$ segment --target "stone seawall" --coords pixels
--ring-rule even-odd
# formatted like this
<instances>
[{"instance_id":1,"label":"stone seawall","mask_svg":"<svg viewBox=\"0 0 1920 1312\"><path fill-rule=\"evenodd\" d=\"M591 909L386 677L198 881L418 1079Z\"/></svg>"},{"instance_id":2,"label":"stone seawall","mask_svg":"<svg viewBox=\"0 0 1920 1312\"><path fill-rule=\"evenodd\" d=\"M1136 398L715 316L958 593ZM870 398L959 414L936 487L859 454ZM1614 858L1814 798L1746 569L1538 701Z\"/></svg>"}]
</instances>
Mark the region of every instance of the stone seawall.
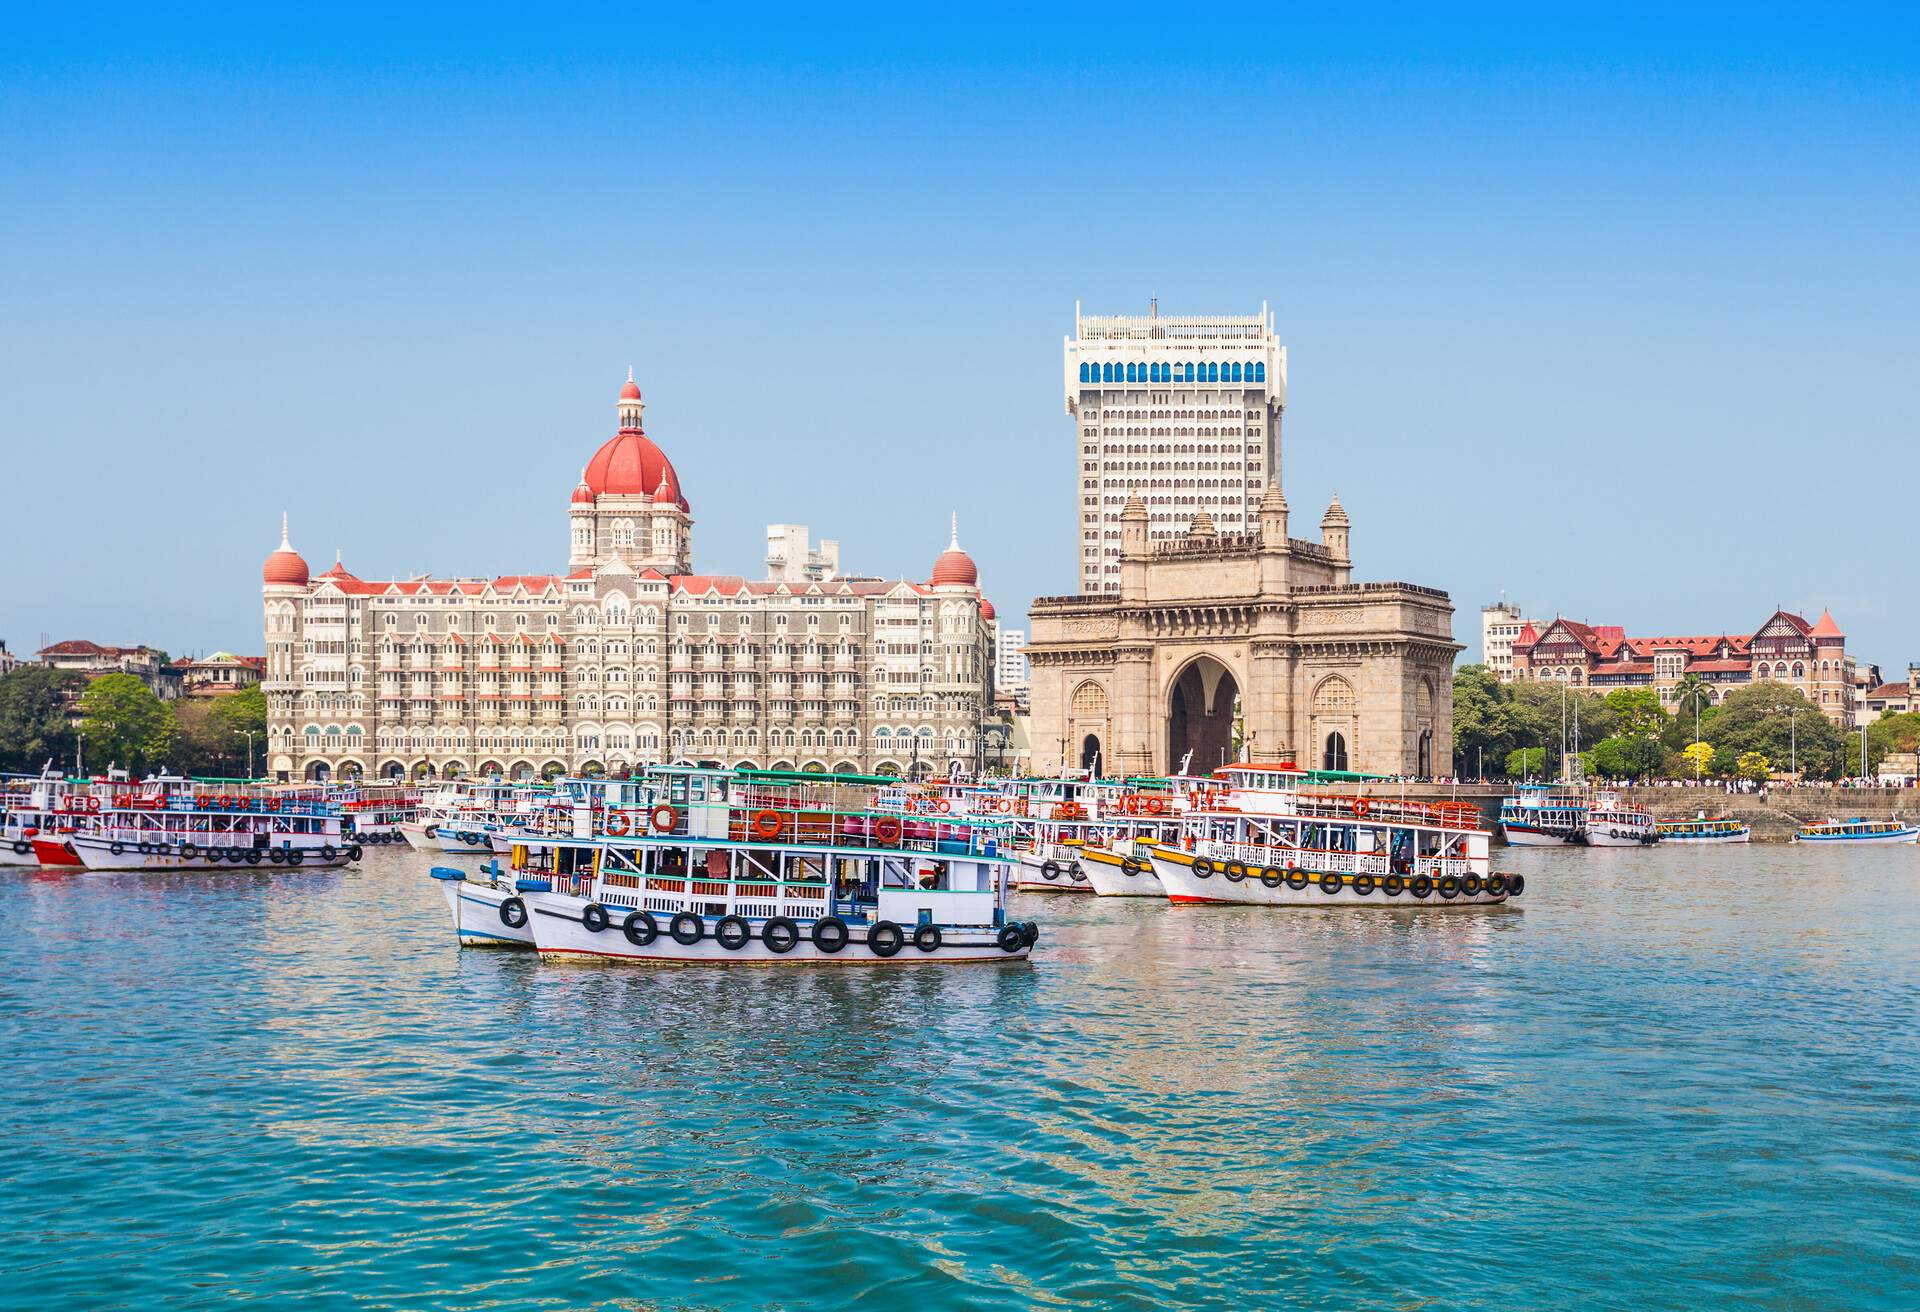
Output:
<instances>
[{"instance_id":1,"label":"stone seawall","mask_svg":"<svg viewBox=\"0 0 1920 1312\"><path fill-rule=\"evenodd\" d=\"M1632 787L1621 790L1627 799L1663 820L1690 819L1703 812L1707 817L1730 816L1751 825L1755 841L1788 841L1804 823L1832 818L1913 819L1920 816L1920 790L1912 788L1839 789L1806 787L1770 787L1764 796L1756 793L1729 793L1714 787ZM1477 805L1489 827L1497 822L1501 798L1510 790L1506 784L1427 785L1371 783L1361 786L1366 795L1424 801L1461 801Z\"/></svg>"}]
</instances>

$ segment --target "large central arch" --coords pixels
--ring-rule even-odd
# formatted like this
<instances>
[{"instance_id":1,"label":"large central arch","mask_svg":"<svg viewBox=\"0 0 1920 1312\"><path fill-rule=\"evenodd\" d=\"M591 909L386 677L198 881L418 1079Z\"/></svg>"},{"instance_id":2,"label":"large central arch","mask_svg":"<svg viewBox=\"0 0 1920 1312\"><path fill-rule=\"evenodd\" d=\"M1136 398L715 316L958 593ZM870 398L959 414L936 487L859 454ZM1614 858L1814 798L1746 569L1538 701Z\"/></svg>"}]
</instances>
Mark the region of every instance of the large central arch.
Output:
<instances>
[{"instance_id":1,"label":"large central arch","mask_svg":"<svg viewBox=\"0 0 1920 1312\"><path fill-rule=\"evenodd\" d=\"M1235 709L1242 691L1229 668L1211 655L1200 655L1185 665L1170 684L1167 703L1167 770L1180 771L1184 761L1192 773L1206 773L1235 759L1234 730Z\"/></svg>"}]
</instances>

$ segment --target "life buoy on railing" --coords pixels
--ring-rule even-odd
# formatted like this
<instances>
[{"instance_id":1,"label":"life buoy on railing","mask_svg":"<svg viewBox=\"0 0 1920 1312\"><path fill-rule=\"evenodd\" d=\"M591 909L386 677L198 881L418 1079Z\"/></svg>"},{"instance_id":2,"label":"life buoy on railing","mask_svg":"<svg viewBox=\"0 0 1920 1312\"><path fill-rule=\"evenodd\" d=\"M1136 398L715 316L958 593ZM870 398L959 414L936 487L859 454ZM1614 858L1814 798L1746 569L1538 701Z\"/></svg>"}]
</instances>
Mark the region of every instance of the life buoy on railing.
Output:
<instances>
[{"instance_id":1,"label":"life buoy on railing","mask_svg":"<svg viewBox=\"0 0 1920 1312\"><path fill-rule=\"evenodd\" d=\"M655 832L670 832L678 824L679 814L672 805L660 804L651 809L649 821Z\"/></svg>"},{"instance_id":2,"label":"life buoy on railing","mask_svg":"<svg viewBox=\"0 0 1920 1312\"><path fill-rule=\"evenodd\" d=\"M1165 799L1155 796L1145 799L1145 809L1148 814L1156 815L1163 814L1166 808Z\"/></svg>"},{"instance_id":3,"label":"life buoy on railing","mask_svg":"<svg viewBox=\"0 0 1920 1312\"><path fill-rule=\"evenodd\" d=\"M282 810L282 803L281 799L277 797L266 799L266 807L269 811L276 812Z\"/></svg>"},{"instance_id":4,"label":"life buoy on railing","mask_svg":"<svg viewBox=\"0 0 1920 1312\"><path fill-rule=\"evenodd\" d=\"M751 820L751 828L754 837L764 840L771 840L780 837L783 825L782 817L776 812L769 809L763 809L754 813Z\"/></svg>"},{"instance_id":5,"label":"life buoy on railing","mask_svg":"<svg viewBox=\"0 0 1920 1312\"><path fill-rule=\"evenodd\" d=\"M1368 799L1364 797L1354 797L1351 808L1353 815L1357 818L1363 818L1367 816L1371 808Z\"/></svg>"},{"instance_id":6,"label":"life buoy on railing","mask_svg":"<svg viewBox=\"0 0 1920 1312\"><path fill-rule=\"evenodd\" d=\"M631 826L629 821L624 812L617 810L611 810L606 815L603 825L604 831L611 836L623 836L629 833Z\"/></svg>"},{"instance_id":7,"label":"life buoy on railing","mask_svg":"<svg viewBox=\"0 0 1920 1312\"><path fill-rule=\"evenodd\" d=\"M877 841L890 844L899 842L901 834L901 822L897 817L884 816L875 821L874 832Z\"/></svg>"},{"instance_id":8,"label":"life buoy on railing","mask_svg":"<svg viewBox=\"0 0 1920 1312\"><path fill-rule=\"evenodd\" d=\"M232 809L234 798L230 795L219 795L216 800L215 809Z\"/></svg>"}]
</instances>

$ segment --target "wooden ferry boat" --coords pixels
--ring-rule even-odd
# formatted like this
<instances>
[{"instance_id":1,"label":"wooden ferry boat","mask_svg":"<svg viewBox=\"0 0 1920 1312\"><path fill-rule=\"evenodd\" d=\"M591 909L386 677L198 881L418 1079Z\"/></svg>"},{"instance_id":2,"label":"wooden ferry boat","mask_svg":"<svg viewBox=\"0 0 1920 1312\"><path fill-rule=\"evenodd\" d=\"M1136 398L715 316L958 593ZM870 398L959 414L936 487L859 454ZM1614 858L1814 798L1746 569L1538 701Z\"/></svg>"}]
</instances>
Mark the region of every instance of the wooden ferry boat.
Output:
<instances>
[{"instance_id":1,"label":"wooden ferry boat","mask_svg":"<svg viewBox=\"0 0 1920 1312\"><path fill-rule=\"evenodd\" d=\"M1844 820L1833 819L1804 825L1793 841L1812 843L1913 844L1920 839L1920 828L1899 820L1880 821L1855 818Z\"/></svg>"},{"instance_id":2,"label":"wooden ferry boat","mask_svg":"<svg viewBox=\"0 0 1920 1312\"><path fill-rule=\"evenodd\" d=\"M651 770L639 779L612 782L602 801L575 800L565 815L539 816L516 826L510 850L512 888L440 875L462 942L476 931L514 936L521 920L542 956L650 963L722 962L854 964L858 965L1024 960L1039 935L1037 925L1008 920L1005 903L1013 858L1002 849L1011 826L975 815L926 819L870 807L873 780L863 777L676 767Z\"/></svg>"},{"instance_id":3,"label":"wooden ferry boat","mask_svg":"<svg viewBox=\"0 0 1920 1312\"><path fill-rule=\"evenodd\" d=\"M337 868L360 860L361 848L342 832L342 812L318 790L292 791L245 785L209 785L174 776L155 776L138 785L113 787L103 805L100 789L79 800L87 810L68 841L88 870L206 870L231 865Z\"/></svg>"},{"instance_id":4,"label":"wooden ferry boat","mask_svg":"<svg viewBox=\"0 0 1920 1312\"><path fill-rule=\"evenodd\" d=\"M1586 798L1579 789L1569 785L1549 784L1526 784L1518 787L1513 795L1503 799L1500 814L1500 829L1506 841L1513 846L1547 846L1579 844L1586 833Z\"/></svg>"},{"instance_id":5,"label":"wooden ferry boat","mask_svg":"<svg viewBox=\"0 0 1920 1312\"><path fill-rule=\"evenodd\" d=\"M86 803L71 801L89 795L93 784L84 780L67 780L49 767L38 776L9 776L0 787L0 866L15 866L84 869L69 840L75 828L87 815Z\"/></svg>"},{"instance_id":6,"label":"wooden ferry boat","mask_svg":"<svg viewBox=\"0 0 1920 1312\"><path fill-rule=\"evenodd\" d=\"M1430 803L1309 792L1299 787L1309 774L1292 766L1237 765L1214 772L1226 795L1187 815L1179 844L1155 847L1150 860L1175 905L1221 903L1297 907L1477 907L1498 905L1524 892L1524 876L1499 874L1490 868L1490 834L1480 826L1478 809L1466 803Z\"/></svg>"},{"instance_id":7,"label":"wooden ferry boat","mask_svg":"<svg viewBox=\"0 0 1920 1312\"><path fill-rule=\"evenodd\" d=\"M1601 791L1594 794L1585 814L1582 837L1587 845L1599 847L1633 847L1650 845L1660 841L1661 835L1654 817L1650 811L1627 804L1617 792Z\"/></svg>"},{"instance_id":8,"label":"wooden ferry boat","mask_svg":"<svg viewBox=\"0 0 1920 1312\"><path fill-rule=\"evenodd\" d=\"M1747 824L1731 818L1709 818L1702 816L1689 820L1658 822L1659 841L1663 844L1703 845L1745 843L1750 842L1751 830Z\"/></svg>"}]
</instances>

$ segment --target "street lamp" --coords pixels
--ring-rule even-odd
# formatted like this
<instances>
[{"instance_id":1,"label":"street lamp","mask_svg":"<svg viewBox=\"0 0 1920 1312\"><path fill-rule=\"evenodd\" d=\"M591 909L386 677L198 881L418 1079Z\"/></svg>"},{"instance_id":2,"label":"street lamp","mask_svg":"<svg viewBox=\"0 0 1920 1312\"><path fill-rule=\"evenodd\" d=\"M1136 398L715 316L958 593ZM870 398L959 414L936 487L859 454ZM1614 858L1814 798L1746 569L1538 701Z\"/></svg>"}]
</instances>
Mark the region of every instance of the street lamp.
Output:
<instances>
[{"instance_id":1,"label":"street lamp","mask_svg":"<svg viewBox=\"0 0 1920 1312\"><path fill-rule=\"evenodd\" d=\"M253 765L253 743L255 736L255 731L241 731L248 741L247 778L250 783L254 778Z\"/></svg>"},{"instance_id":2,"label":"street lamp","mask_svg":"<svg viewBox=\"0 0 1920 1312\"><path fill-rule=\"evenodd\" d=\"M1790 709L1790 773L1797 776L1797 719L1798 707L1793 705Z\"/></svg>"}]
</instances>

